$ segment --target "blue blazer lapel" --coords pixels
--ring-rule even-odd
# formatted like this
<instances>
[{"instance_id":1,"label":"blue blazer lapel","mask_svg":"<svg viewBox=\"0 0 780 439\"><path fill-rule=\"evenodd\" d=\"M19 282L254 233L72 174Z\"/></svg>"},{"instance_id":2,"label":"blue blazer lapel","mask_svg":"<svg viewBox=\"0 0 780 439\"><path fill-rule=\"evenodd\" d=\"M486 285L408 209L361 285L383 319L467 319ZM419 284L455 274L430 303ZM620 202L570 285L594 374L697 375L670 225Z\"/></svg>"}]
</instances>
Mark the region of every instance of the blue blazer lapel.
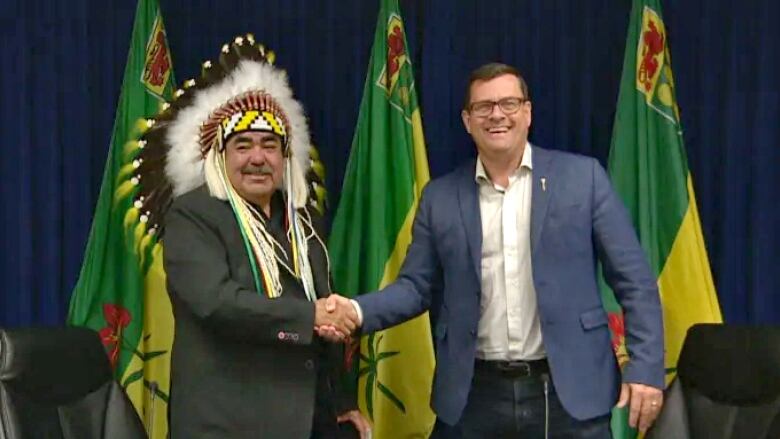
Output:
<instances>
[{"instance_id":1,"label":"blue blazer lapel","mask_svg":"<svg viewBox=\"0 0 780 439\"><path fill-rule=\"evenodd\" d=\"M461 169L461 174L458 180L458 197L461 217L466 231L469 249L471 255L474 268L478 279L481 279L481 260L482 232L478 194L478 186L475 181L475 175L476 161L471 161Z\"/></svg>"},{"instance_id":2,"label":"blue blazer lapel","mask_svg":"<svg viewBox=\"0 0 780 439\"><path fill-rule=\"evenodd\" d=\"M531 248L532 254L535 252L544 224L550 200L552 196L555 185L554 179L551 179L552 161L552 155L544 149L534 146L532 146L532 173L533 177L531 219Z\"/></svg>"}]
</instances>

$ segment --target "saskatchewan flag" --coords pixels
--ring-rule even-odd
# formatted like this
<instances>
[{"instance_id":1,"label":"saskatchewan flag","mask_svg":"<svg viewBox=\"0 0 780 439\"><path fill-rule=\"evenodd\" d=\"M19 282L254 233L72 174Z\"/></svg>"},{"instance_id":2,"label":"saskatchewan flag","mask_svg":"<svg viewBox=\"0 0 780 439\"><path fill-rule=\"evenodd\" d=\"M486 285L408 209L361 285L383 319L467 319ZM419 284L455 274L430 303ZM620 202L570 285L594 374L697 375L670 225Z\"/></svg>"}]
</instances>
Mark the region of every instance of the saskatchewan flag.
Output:
<instances>
[{"instance_id":1,"label":"saskatchewan flag","mask_svg":"<svg viewBox=\"0 0 780 439\"><path fill-rule=\"evenodd\" d=\"M128 58L100 193L80 275L71 299L68 320L68 324L89 327L99 332L118 380L123 386L145 424L151 439L167 437L167 405L169 389L169 355L173 338L173 318L166 289L162 261L162 249L153 231L147 230L143 217L133 205L133 194L120 191L120 183L132 173L134 148L128 146L135 135L138 120L157 113L163 98L171 99L174 81L171 58L157 0L140 0L137 8Z\"/></svg>"},{"instance_id":2,"label":"saskatchewan flag","mask_svg":"<svg viewBox=\"0 0 780 439\"><path fill-rule=\"evenodd\" d=\"M687 162L675 92L667 34L662 15L660 0L634 0L631 13L620 89L608 167L612 182L630 212L641 243L658 280L664 318L667 383L673 378L683 341L689 327L698 322L722 322L721 315L702 234L692 181ZM611 291L604 287L605 304L610 315L610 326L613 332L613 344L621 361L626 361L623 324L619 308ZM617 438L634 437L636 432L627 428L627 409L613 413L613 435Z\"/></svg>"},{"instance_id":3,"label":"saskatchewan flag","mask_svg":"<svg viewBox=\"0 0 780 439\"><path fill-rule=\"evenodd\" d=\"M329 243L336 292L350 296L374 291L392 282L396 278L411 240L411 226L422 189L429 177L420 112L418 105L411 62L397 0L382 0L358 121L340 199ZM373 421L374 438L427 438L436 419L428 404L434 365L429 319L427 313L415 319L393 328L364 337L360 343L359 361L354 361L358 377L358 399L361 410Z\"/></svg>"}]
</instances>

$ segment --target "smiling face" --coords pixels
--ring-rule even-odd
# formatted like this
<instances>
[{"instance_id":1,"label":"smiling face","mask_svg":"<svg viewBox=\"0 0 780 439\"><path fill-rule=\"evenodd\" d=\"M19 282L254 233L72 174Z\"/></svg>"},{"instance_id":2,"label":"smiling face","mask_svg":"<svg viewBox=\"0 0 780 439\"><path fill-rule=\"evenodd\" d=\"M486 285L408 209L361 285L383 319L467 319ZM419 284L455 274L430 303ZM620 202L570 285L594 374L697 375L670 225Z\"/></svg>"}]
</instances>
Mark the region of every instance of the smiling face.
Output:
<instances>
[{"instance_id":1,"label":"smiling face","mask_svg":"<svg viewBox=\"0 0 780 439\"><path fill-rule=\"evenodd\" d=\"M280 137L273 133L261 131L245 131L230 137L226 143L225 160L225 165L229 181L241 197L250 202L259 206L264 207L270 203L271 196L277 188L281 187L284 171L284 160L282 144Z\"/></svg>"},{"instance_id":2,"label":"smiling face","mask_svg":"<svg viewBox=\"0 0 780 439\"><path fill-rule=\"evenodd\" d=\"M504 74L488 80L477 80L471 83L469 105L462 112L462 120L467 131L472 137L480 154L489 157L498 157L520 153L525 146L532 117L530 101L526 101L518 77L512 74ZM497 102L506 98L518 98L523 101L518 110L510 114L505 113ZM473 111L474 105L483 102L496 102L489 114L484 116L478 115Z\"/></svg>"}]
</instances>

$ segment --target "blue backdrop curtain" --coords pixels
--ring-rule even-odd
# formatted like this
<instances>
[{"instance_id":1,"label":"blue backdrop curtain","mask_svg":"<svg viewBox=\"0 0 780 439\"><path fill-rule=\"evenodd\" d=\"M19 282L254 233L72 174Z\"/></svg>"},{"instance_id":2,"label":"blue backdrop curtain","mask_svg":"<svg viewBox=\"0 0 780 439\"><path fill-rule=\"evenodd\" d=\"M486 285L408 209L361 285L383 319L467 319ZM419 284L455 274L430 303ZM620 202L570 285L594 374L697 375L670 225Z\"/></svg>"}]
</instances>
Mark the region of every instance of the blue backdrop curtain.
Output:
<instances>
[{"instance_id":1,"label":"blue backdrop curtain","mask_svg":"<svg viewBox=\"0 0 780 439\"><path fill-rule=\"evenodd\" d=\"M135 2L14 0L0 3L0 116L2 189L0 203L2 208L0 326L62 324L78 272L98 193L129 44ZM780 324L780 209L774 195L780 183L780 60L780 4L772 0L692 0L664 3L685 137L709 254L723 311L728 322ZM468 72L484 62L499 60L518 66L527 76L535 109L531 140L542 146L592 155L606 162L625 45L630 0L553 1L549 0L496 0L492 1L402 0L401 4L415 66L432 175L441 175L474 154L474 147L462 128L459 113ZM222 43L248 30L275 50L311 120L312 132L328 170L327 180L332 206L337 203L362 91L378 4L368 0L241 0L205 1L161 0L177 78L195 77L203 60L214 58Z\"/></svg>"}]
</instances>

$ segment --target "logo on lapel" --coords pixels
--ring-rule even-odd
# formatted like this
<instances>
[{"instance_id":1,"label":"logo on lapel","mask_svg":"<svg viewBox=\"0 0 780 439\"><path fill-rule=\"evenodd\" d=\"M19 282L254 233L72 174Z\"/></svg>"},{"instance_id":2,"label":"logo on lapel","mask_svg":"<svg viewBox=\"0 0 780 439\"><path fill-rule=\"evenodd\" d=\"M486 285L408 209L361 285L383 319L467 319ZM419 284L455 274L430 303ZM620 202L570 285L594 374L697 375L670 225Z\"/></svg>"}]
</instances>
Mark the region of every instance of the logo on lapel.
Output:
<instances>
[{"instance_id":1,"label":"logo on lapel","mask_svg":"<svg viewBox=\"0 0 780 439\"><path fill-rule=\"evenodd\" d=\"M294 332L280 331L279 331L277 335L277 338L281 341L285 341L295 343L299 341L299 334Z\"/></svg>"}]
</instances>

